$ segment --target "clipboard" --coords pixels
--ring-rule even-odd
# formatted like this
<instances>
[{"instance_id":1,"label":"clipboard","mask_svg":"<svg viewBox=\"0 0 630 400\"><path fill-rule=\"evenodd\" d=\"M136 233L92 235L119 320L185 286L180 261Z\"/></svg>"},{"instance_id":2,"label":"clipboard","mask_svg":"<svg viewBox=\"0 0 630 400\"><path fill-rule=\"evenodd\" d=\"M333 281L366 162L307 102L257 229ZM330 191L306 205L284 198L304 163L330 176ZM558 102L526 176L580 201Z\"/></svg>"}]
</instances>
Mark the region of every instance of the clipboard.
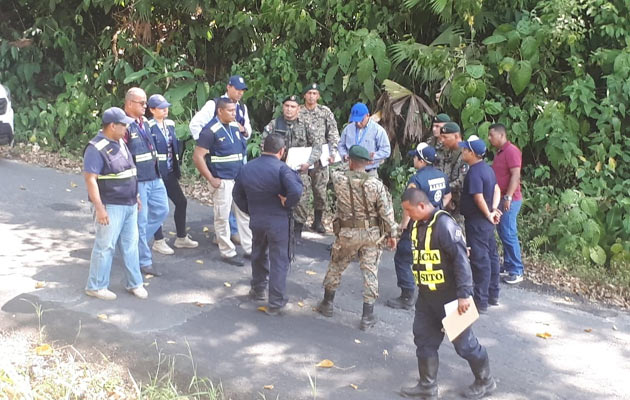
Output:
<instances>
[{"instance_id":1,"label":"clipboard","mask_svg":"<svg viewBox=\"0 0 630 400\"><path fill-rule=\"evenodd\" d=\"M479 318L479 314L474 302L471 298L471 303L468 309L464 314L460 315L456 309L447 314L442 320L444 330L450 342L453 342L465 329L469 327Z\"/></svg>"}]
</instances>

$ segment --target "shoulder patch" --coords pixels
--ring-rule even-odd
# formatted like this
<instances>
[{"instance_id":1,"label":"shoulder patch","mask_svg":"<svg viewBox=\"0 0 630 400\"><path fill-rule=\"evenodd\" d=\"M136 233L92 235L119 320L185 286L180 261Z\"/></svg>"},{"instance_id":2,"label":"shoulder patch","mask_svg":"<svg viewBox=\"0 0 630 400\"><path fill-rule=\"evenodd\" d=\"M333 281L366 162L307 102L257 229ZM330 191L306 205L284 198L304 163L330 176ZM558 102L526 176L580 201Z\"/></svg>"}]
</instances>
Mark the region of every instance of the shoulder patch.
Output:
<instances>
[{"instance_id":1,"label":"shoulder patch","mask_svg":"<svg viewBox=\"0 0 630 400\"><path fill-rule=\"evenodd\" d=\"M97 142L94 146L98 151L100 151L108 145L109 141L106 139L101 139L101 140Z\"/></svg>"},{"instance_id":2,"label":"shoulder patch","mask_svg":"<svg viewBox=\"0 0 630 400\"><path fill-rule=\"evenodd\" d=\"M222 129L222 124L219 122L217 122L211 126L210 129L213 133L217 133L218 131Z\"/></svg>"},{"instance_id":3,"label":"shoulder patch","mask_svg":"<svg viewBox=\"0 0 630 400\"><path fill-rule=\"evenodd\" d=\"M152 128L152 127L157 125L157 121L153 119L152 119L148 121L148 126Z\"/></svg>"}]
</instances>

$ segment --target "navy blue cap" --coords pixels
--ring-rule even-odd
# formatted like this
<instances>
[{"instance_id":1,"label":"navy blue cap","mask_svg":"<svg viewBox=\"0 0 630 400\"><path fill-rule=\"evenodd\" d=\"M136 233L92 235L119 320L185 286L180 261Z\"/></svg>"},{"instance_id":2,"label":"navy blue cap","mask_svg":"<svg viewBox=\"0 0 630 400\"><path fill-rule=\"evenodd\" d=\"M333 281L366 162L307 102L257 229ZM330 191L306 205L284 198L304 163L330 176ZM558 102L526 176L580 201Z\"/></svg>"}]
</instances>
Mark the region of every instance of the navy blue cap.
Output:
<instances>
[{"instance_id":1,"label":"navy blue cap","mask_svg":"<svg viewBox=\"0 0 630 400\"><path fill-rule=\"evenodd\" d=\"M170 107L171 105L162 95L158 94L153 94L155 95L150 96L147 103L147 107L152 108L162 109Z\"/></svg>"},{"instance_id":2,"label":"navy blue cap","mask_svg":"<svg viewBox=\"0 0 630 400\"><path fill-rule=\"evenodd\" d=\"M475 135L471 135L467 141L463 141L458 143L459 147L466 148L470 150L474 153L479 156L484 156L486 152L486 145L484 141Z\"/></svg>"},{"instance_id":3,"label":"navy blue cap","mask_svg":"<svg viewBox=\"0 0 630 400\"><path fill-rule=\"evenodd\" d=\"M234 75L229 78L228 85L232 86L238 90L247 90L248 88L243 77L239 75Z\"/></svg>"},{"instance_id":4,"label":"navy blue cap","mask_svg":"<svg viewBox=\"0 0 630 400\"><path fill-rule=\"evenodd\" d=\"M360 122L364 119L365 115L369 114L369 110L367 106L363 103L358 103L354 104L351 110L350 116L349 118L349 122Z\"/></svg>"},{"instance_id":5,"label":"navy blue cap","mask_svg":"<svg viewBox=\"0 0 630 400\"><path fill-rule=\"evenodd\" d=\"M425 161L429 164L433 164L436 159L436 149L426 143L420 143L415 150L409 151L408 154L410 156L417 156L421 160Z\"/></svg>"},{"instance_id":6,"label":"navy blue cap","mask_svg":"<svg viewBox=\"0 0 630 400\"><path fill-rule=\"evenodd\" d=\"M102 120L103 124L117 123L124 124L129 124L135 121L133 118L127 116L123 110L117 107L111 107L104 111L102 116Z\"/></svg>"}]
</instances>

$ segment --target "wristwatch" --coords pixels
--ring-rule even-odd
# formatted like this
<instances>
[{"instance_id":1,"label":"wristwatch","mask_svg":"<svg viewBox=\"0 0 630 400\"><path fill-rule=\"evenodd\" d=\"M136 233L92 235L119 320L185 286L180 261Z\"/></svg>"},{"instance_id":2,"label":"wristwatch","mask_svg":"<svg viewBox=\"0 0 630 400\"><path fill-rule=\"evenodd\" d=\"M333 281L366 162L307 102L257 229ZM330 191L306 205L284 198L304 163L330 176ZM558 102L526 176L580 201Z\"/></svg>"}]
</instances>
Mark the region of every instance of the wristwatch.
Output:
<instances>
[{"instance_id":1,"label":"wristwatch","mask_svg":"<svg viewBox=\"0 0 630 400\"><path fill-rule=\"evenodd\" d=\"M504 195L506 196L503 196L503 200L506 201L512 201L512 196L508 195Z\"/></svg>"}]
</instances>

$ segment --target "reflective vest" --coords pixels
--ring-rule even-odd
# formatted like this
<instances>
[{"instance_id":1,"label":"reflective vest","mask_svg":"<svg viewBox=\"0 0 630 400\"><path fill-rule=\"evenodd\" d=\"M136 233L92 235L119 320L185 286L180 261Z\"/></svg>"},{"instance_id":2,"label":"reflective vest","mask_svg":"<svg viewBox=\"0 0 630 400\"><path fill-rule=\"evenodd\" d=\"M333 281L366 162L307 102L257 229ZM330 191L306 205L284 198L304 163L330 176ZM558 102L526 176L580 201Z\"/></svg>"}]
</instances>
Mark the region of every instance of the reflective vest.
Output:
<instances>
[{"instance_id":1,"label":"reflective vest","mask_svg":"<svg viewBox=\"0 0 630 400\"><path fill-rule=\"evenodd\" d=\"M206 163L212 175L221 179L235 179L243 165L243 160L246 154L246 143L240 134L238 126L234 123L230 123L227 128L215 117L209 125L209 129L214 136L213 144L209 150L209 154L206 157Z\"/></svg>"},{"instance_id":2,"label":"reflective vest","mask_svg":"<svg viewBox=\"0 0 630 400\"><path fill-rule=\"evenodd\" d=\"M167 130L167 134L171 136L172 140L172 149L171 149L173 160L172 170L170 172L167 163L168 147L168 143L161 130L159 125L156 120L152 119L148 122L150 129L150 131L156 146L158 164L158 168L161 176L164 178L172 171L178 179L181 175L179 165L179 143L175 133L175 125L174 121L167 119L163 120Z\"/></svg>"},{"instance_id":3,"label":"reflective vest","mask_svg":"<svg viewBox=\"0 0 630 400\"><path fill-rule=\"evenodd\" d=\"M136 165L138 177L138 181L149 181L159 178L160 176L157 164L157 153L155 143L153 140L147 120L143 116L144 135L140 130L136 121L132 122L127 129L127 145L133 156L134 161Z\"/></svg>"},{"instance_id":4,"label":"reflective vest","mask_svg":"<svg viewBox=\"0 0 630 400\"><path fill-rule=\"evenodd\" d=\"M433 248L431 244L433 232L433 226L441 214L451 217L446 211L438 210L434 215L431 221L426 227L424 238L420 237L418 232L421 228L417 221L413 225L411 232L412 251L413 259L413 271L414 278L421 291L425 291L432 292L454 287L454 278L452 268L448 267L444 270L442 262L447 260L444 260L442 252L439 248ZM420 242L423 238L423 243Z\"/></svg>"},{"instance_id":5,"label":"reflective vest","mask_svg":"<svg viewBox=\"0 0 630 400\"><path fill-rule=\"evenodd\" d=\"M97 184L99 189L99 193L103 204L132 205L137 204L137 183L136 168L132 160L131 155L122 141L119 143L113 142L101 136L97 136L90 141L88 145L94 146L100 153L104 161L104 166L97 178ZM122 152L127 152L126 156Z\"/></svg>"}]
</instances>

